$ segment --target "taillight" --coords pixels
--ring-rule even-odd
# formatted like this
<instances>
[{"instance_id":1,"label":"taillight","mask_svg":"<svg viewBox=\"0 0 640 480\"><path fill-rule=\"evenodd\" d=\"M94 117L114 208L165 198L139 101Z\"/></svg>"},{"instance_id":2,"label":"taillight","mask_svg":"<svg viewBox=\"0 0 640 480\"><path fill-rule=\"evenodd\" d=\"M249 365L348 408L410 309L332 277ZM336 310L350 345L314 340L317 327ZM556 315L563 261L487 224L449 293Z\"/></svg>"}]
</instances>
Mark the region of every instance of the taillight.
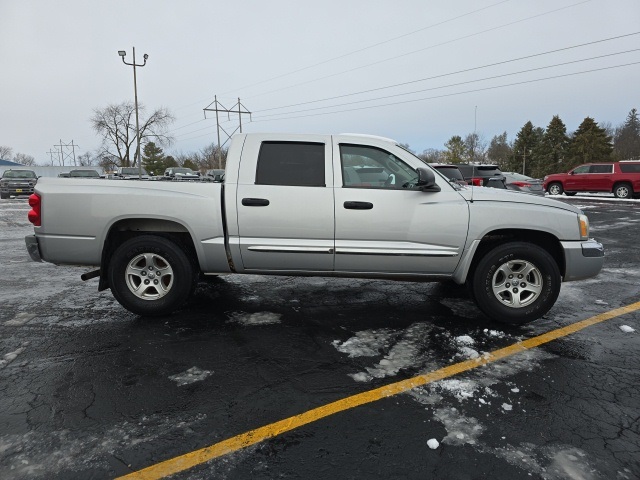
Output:
<instances>
[{"instance_id":1,"label":"taillight","mask_svg":"<svg viewBox=\"0 0 640 480\"><path fill-rule=\"evenodd\" d=\"M28 203L32 207L28 214L28 220L35 226L41 226L41 197L37 194L30 195Z\"/></svg>"},{"instance_id":2,"label":"taillight","mask_svg":"<svg viewBox=\"0 0 640 480\"><path fill-rule=\"evenodd\" d=\"M531 187L532 185L532 184L522 181L515 181L510 183L513 185L515 185L519 187Z\"/></svg>"},{"instance_id":3,"label":"taillight","mask_svg":"<svg viewBox=\"0 0 640 480\"><path fill-rule=\"evenodd\" d=\"M475 186L483 186L482 178L472 178L471 181L472 185Z\"/></svg>"}]
</instances>

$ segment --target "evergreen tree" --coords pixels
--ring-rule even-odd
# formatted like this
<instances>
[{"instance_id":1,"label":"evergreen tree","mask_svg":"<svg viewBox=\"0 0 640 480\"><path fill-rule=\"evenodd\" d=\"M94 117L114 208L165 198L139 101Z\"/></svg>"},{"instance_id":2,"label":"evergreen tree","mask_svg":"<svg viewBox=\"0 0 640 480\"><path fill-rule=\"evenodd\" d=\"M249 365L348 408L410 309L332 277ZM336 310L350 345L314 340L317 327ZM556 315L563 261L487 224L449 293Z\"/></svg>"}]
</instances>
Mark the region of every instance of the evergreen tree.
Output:
<instances>
[{"instance_id":1,"label":"evergreen tree","mask_svg":"<svg viewBox=\"0 0 640 480\"><path fill-rule=\"evenodd\" d=\"M639 120L637 111L634 107L629 113L625 122L616 132L614 143L615 151L617 158L621 160L640 159L640 120Z\"/></svg>"},{"instance_id":2,"label":"evergreen tree","mask_svg":"<svg viewBox=\"0 0 640 480\"><path fill-rule=\"evenodd\" d=\"M165 157L163 151L160 147L156 146L154 142L148 142L143 149L143 159L142 157L143 166L149 174L162 175L165 169Z\"/></svg>"},{"instance_id":3,"label":"evergreen tree","mask_svg":"<svg viewBox=\"0 0 640 480\"><path fill-rule=\"evenodd\" d=\"M558 115L555 115L550 122L535 153L537 158L538 163L532 173L534 177L541 178L548 174L562 172L567 171L565 159L569 145L569 138L567 135L565 125Z\"/></svg>"},{"instance_id":4,"label":"evergreen tree","mask_svg":"<svg viewBox=\"0 0 640 480\"><path fill-rule=\"evenodd\" d=\"M507 171L508 170L509 162L513 154L513 150L507 139L507 133L506 130L503 134L494 136L490 143L487 153L489 161L498 165L500 169Z\"/></svg>"},{"instance_id":5,"label":"evergreen tree","mask_svg":"<svg viewBox=\"0 0 640 480\"><path fill-rule=\"evenodd\" d=\"M198 171L199 169L197 165L191 159L187 159L183 164L182 166L185 168L189 168L194 171Z\"/></svg>"},{"instance_id":6,"label":"evergreen tree","mask_svg":"<svg viewBox=\"0 0 640 480\"><path fill-rule=\"evenodd\" d=\"M451 137L447 143L445 143L446 150L444 153L444 157L447 163L463 163L466 159L467 153L466 148L464 142L460 136L456 135Z\"/></svg>"},{"instance_id":7,"label":"evergreen tree","mask_svg":"<svg viewBox=\"0 0 640 480\"><path fill-rule=\"evenodd\" d=\"M544 134L544 130L539 127L534 127L531 121L528 121L517 134L513 147L513 155L509 163L510 170L521 173L532 177L533 171L537 169L538 160L537 156L538 148Z\"/></svg>"},{"instance_id":8,"label":"evergreen tree","mask_svg":"<svg viewBox=\"0 0 640 480\"><path fill-rule=\"evenodd\" d=\"M568 153L570 164L564 169L566 170L584 163L607 161L611 159L613 150L611 139L606 133L604 129L598 126L593 118L586 117L574 134L569 146Z\"/></svg>"}]
</instances>

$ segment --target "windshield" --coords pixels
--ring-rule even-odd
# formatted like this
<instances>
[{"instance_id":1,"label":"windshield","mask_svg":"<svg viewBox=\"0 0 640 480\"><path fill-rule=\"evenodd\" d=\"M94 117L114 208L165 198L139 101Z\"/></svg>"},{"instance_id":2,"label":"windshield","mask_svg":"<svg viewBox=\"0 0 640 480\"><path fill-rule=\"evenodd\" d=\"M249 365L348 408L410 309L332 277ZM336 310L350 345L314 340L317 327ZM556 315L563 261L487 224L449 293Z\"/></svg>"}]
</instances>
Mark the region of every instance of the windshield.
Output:
<instances>
[{"instance_id":1,"label":"windshield","mask_svg":"<svg viewBox=\"0 0 640 480\"><path fill-rule=\"evenodd\" d=\"M74 170L76 171L71 171L69 174L70 177L99 177L99 173L97 171L93 170Z\"/></svg>"},{"instance_id":2,"label":"windshield","mask_svg":"<svg viewBox=\"0 0 640 480\"><path fill-rule=\"evenodd\" d=\"M121 174L126 175L139 175L139 169L136 167L123 167L121 170ZM142 169L142 175L148 175L145 169Z\"/></svg>"},{"instance_id":3,"label":"windshield","mask_svg":"<svg viewBox=\"0 0 640 480\"><path fill-rule=\"evenodd\" d=\"M36 174L32 171L18 170L8 170L3 173L2 178L23 178L27 179L36 178Z\"/></svg>"}]
</instances>

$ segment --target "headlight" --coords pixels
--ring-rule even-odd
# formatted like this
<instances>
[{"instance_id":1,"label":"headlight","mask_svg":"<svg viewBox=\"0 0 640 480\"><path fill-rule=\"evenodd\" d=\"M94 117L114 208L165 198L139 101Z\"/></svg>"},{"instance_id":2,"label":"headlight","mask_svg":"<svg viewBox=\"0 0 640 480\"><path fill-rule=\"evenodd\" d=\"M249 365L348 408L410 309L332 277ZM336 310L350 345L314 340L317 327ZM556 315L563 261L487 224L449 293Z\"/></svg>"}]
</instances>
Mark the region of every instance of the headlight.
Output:
<instances>
[{"instance_id":1,"label":"headlight","mask_svg":"<svg viewBox=\"0 0 640 480\"><path fill-rule=\"evenodd\" d=\"M583 214L579 214L578 217L580 235L582 240L587 240L589 237L589 221L587 216Z\"/></svg>"}]
</instances>

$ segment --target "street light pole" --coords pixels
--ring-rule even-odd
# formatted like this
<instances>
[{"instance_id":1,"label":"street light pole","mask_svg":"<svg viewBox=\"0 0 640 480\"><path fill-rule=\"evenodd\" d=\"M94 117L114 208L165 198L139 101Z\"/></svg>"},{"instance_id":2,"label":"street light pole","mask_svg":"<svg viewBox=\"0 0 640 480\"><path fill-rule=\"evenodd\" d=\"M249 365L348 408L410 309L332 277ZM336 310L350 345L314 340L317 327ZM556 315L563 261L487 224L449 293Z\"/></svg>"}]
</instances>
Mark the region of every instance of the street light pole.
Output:
<instances>
[{"instance_id":1,"label":"street light pole","mask_svg":"<svg viewBox=\"0 0 640 480\"><path fill-rule=\"evenodd\" d=\"M136 155L139 166L139 179L143 178L142 177L141 159L140 150L140 143L139 120L138 105L137 86L136 67L141 67L145 66L148 58L148 54L144 54L144 64L136 64L135 53L135 47L131 47L133 48L133 63L129 63L125 61L126 51L118 51L119 56L121 56L122 60L125 65L133 66L134 80L134 95L135 101L136 123L136 138L137 142Z\"/></svg>"}]
</instances>

